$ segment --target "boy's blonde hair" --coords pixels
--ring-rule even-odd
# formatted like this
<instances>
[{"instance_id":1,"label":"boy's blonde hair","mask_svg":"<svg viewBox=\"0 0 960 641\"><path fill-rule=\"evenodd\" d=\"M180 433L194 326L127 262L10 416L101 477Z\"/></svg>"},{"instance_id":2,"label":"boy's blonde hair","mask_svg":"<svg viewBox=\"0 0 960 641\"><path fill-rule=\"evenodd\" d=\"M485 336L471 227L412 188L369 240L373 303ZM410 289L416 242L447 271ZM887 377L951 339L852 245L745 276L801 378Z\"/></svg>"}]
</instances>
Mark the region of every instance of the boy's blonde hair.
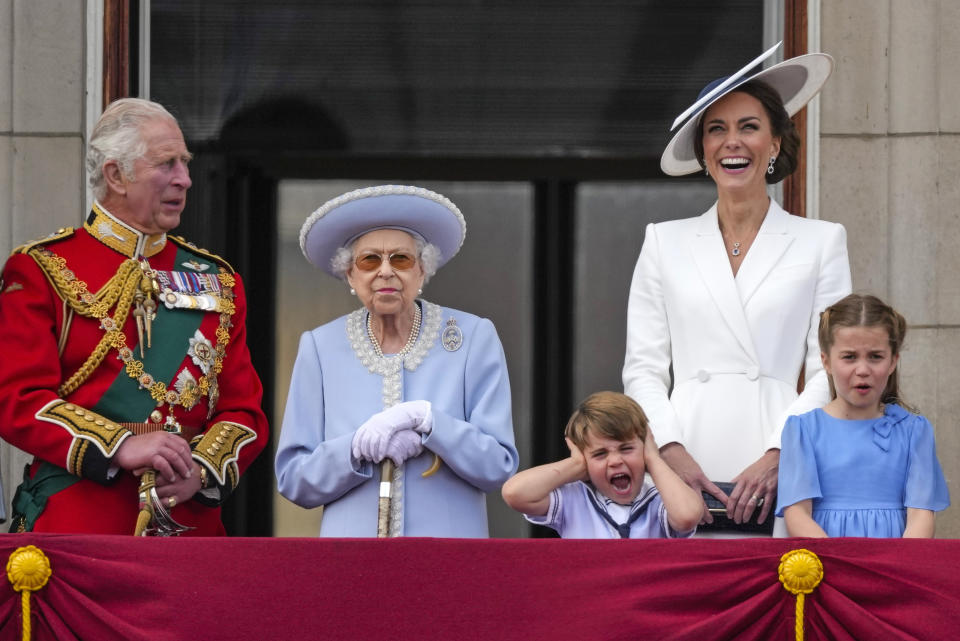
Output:
<instances>
[{"instance_id":1,"label":"boy's blonde hair","mask_svg":"<svg viewBox=\"0 0 960 641\"><path fill-rule=\"evenodd\" d=\"M592 394L583 401L573 413L566 426L565 434L581 451L585 448L588 434L597 435L620 441L626 441L636 437L644 442L648 428L648 419L639 404L627 395L610 391L603 391Z\"/></svg>"}]
</instances>

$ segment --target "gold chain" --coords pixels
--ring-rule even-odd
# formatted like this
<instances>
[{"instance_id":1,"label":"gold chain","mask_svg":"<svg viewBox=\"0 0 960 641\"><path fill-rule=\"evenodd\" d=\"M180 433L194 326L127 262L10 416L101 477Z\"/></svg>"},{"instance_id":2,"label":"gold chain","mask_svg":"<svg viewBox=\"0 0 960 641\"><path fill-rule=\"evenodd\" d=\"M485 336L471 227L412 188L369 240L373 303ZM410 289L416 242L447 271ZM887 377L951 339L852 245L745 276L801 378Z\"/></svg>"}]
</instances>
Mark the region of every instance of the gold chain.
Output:
<instances>
[{"instance_id":1,"label":"gold chain","mask_svg":"<svg viewBox=\"0 0 960 641\"><path fill-rule=\"evenodd\" d=\"M126 343L126 337L122 330L135 295L140 287L142 274L140 261L133 259L125 260L116 273L95 295L89 292L85 282L76 278L63 259L44 247L30 252L51 278L54 285L73 310L80 315L98 319L105 334L86 361L57 391L62 398L79 388L102 362L111 347L117 350L129 376L137 380L141 388L147 389L158 405L166 403L172 406L180 404L189 408L216 386L216 376L222 371L223 361L230 338L229 331L233 307L220 314L214 363L197 385L196 391L188 390L182 395L145 371L143 362L136 359ZM218 277L224 287L223 296L232 303L234 278L222 268ZM114 317L109 317L108 311L116 303Z\"/></svg>"}]
</instances>

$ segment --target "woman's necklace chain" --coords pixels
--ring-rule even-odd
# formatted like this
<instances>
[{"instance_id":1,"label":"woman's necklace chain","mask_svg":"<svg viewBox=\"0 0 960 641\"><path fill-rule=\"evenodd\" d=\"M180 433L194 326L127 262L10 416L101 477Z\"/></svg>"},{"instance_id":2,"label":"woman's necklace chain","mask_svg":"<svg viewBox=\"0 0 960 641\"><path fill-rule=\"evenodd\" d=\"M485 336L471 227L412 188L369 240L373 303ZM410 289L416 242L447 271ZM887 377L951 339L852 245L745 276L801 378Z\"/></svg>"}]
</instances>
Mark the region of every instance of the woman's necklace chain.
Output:
<instances>
[{"instance_id":1,"label":"woman's necklace chain","mask_svg":"<svg viewBox=\"0 0 960 641\"><path fill-rule=\"evenodd\" d=\"M402 349L397 353L398 357L408 353L415 343L419 335L421 324L422 313L419 305L414 302L414 316L413 323L410 334L406 343ZM380 345L374 333L372 319L372 314L368 314L367 319L367 330L368 336L378 357L383 358L384 356Z\"/></svg>"},{"instance_id":2,"label":"woman's necklace chain","mask_svg":"<svg viewBox=\"0 0 960 641\"><path fill-rule=\"evenodd\" d=\"M738 257L742 254L744 250L740 249L743 243L740 241L732 241L733 247L730 251L731 256ZM721 234L726 242L727 238L725 231L721 225ZM751 234L755 237L759 230L759 228Z\"/></svg>"}]
</instances>

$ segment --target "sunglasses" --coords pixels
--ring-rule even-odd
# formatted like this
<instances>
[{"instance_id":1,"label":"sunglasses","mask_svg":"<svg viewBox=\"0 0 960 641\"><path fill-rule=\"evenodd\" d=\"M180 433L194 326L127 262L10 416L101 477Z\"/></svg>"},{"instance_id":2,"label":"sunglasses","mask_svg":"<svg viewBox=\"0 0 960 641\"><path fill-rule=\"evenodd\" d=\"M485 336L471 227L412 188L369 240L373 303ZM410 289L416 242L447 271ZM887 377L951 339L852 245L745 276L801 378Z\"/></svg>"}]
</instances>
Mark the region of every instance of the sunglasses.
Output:
<instances>
[{"instance_id":1,"label":"sunglasses","mask_svg":"<svg viewBox=\"0 0 960 641\"><path fill-rule=\"evenodd\" d=\"M365 253L357 256L355 260L355 265L359 270L367 272L376 270L381 266L383 259L382 254L372 253ZM410 254L399 252L388 255L387 260L392 268L399 271L403 271L411 269L416 263L416 258Z\"/></svg>"}]
</instances>

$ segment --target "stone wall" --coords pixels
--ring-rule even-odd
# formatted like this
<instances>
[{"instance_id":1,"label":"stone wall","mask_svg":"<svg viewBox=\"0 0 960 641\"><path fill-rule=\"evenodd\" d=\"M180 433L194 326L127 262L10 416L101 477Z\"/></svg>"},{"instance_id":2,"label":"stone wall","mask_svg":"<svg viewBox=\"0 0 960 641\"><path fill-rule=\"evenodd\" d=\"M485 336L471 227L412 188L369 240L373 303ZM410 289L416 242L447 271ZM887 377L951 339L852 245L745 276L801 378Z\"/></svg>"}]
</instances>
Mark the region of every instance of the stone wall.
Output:
<instances>
[{"instance_id":1,"label":"stone wall","mask_svg":"<svg viewBox=\"0 0 960 641\"><path fill-rule=\"evenodd\" d=\"M75 226L81 222L86 198L83 170L83 135L85 124L86 68L86 3L75 0L0 0L0 260L4 260L12 248L28 240L45 235L62 226ZM7 506L20 479L26 458L5 443L0 446L0 467Z\"/></svg>"},{"instance_id":2,"label":"stone wall","mask_svg":"<svg viewBox=\"0 0 960 641\"><path fill-rule=\"evenodd\" d=\"M939 455L956 505L960 498L960 344L960 164L960 79L955 66L960 56L960 4L953 0L821 0L821 50L834 55L838 67L821 95L820 217L843 223L847 228L854 289L883 297L906 317L911 326L902 360L902 386L905 397L935 424ZM938 517L938 537L960 537L960 510L952 507Z\"/></svg>"}]
</instances>

